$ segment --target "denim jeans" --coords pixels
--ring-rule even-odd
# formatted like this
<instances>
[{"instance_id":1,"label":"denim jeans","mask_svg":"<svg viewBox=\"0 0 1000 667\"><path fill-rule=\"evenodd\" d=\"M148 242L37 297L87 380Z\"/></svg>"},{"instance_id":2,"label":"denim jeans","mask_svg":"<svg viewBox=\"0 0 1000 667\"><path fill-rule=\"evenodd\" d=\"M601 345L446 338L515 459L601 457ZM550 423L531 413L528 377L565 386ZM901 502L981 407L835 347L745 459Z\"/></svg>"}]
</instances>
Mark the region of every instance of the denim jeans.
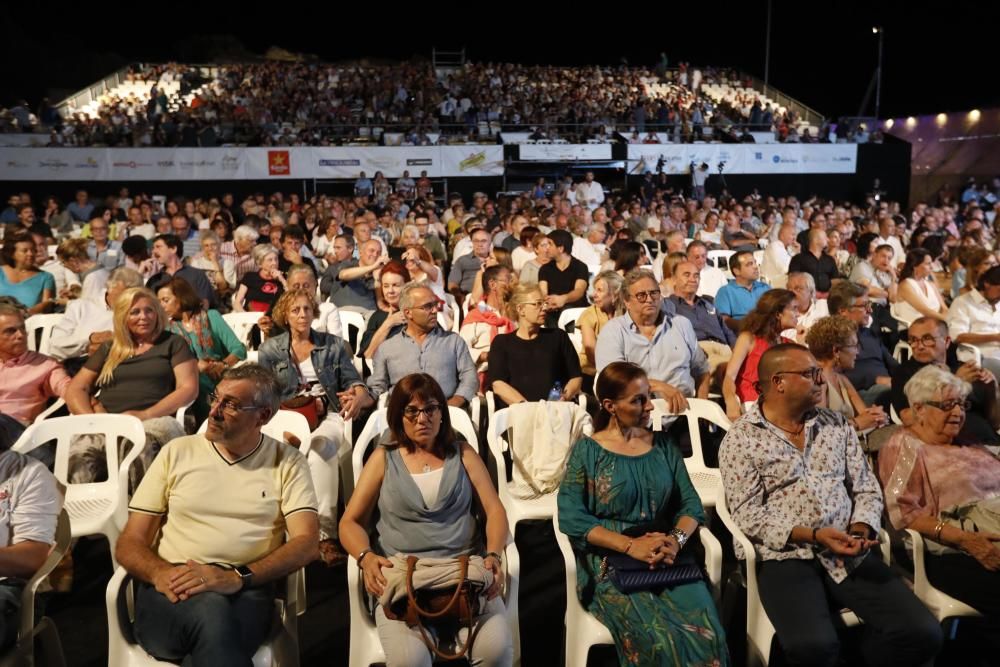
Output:
<instances>
[{"instance_id":1,"label":"denim jeans","mask_svg":"<svg viewBox=\"0 0 1000 667\"><path fill-rule=\"evenodd\" d=\"M201 593L183 601L172 603L151 585L137 582L136 588L134 632L139 643L151 656L164 660L179 661L190 655L194 667L251 667L253 655L265 638L271 626L274 606L274 594L270 587L254 588L229 595L214 593Z\"/></svg>"}]
</instances>

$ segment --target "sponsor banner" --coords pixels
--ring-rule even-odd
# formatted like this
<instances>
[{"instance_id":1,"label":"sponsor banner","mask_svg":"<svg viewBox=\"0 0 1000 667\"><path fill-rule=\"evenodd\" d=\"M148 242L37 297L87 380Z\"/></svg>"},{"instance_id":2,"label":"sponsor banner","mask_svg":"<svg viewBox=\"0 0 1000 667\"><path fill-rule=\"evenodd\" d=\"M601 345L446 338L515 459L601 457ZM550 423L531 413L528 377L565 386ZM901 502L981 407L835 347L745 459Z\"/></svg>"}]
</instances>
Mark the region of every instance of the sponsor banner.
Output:
<instances>
[{"instance_id":1,"label":"sponsor banner","mask_svg":"<svg viewBox=\"0 0 1000 667\"><path fill-rule=\"evenodd\" d=\"M0 179L6 180L73 181L95 181L104 179L108 163L107 149L99 148L0 148Z\"/></svg>"},{"instance_id":2,"label":"sponsor banner","mask_svg":"<svg viewBox=\"0 0 1000 667\"><path fill-rule=\"evenodd\" d=\"M502 176L505 168L502 145L464 145L462 146L445 146L439 147L441 154L441 176L466 177L493 176Z\"/></svg>"},{"instance_id":3,"label":"sponsor banner","mask_svg":"<svg viewBox=\"0 0 1000 667\"><path fill-rule=\"evenodd\" d=\"M610 144L520 144L519 149L519 156L521 160L531 160L560 162L565 161L612 160L612 150Z\"/></svg>"},{"instance_id":4,"label":"sponsor banner","mask_svg":"<svg viewBox=\"0 0 1000 667\"><path fill-rule=\"evenodd\" d=\"M419 176L420 171L426 170L430 177L440 177L440 156L441 148L432 146L422 147L355 147L345 146L343 147L312 147L312 164L317 178L334 178L357 179L360 171L365 171L368 178L372 178L376 172L381 171L386 178L395 179L401 177L407 169L413 177Z\"/></svg>"},{"instance_id":5,"label":"sponsor banner","mask_svg":"<svg viewBox=\"0 0 1000 667\"><path fill-rule=\"evenodd\" d=\"M851 173L855 173L857 168L857 146L852 144L646 144L629 145L630 173L635 174L657 171L657 165L661 163L663 172L670 174L689 174L691 165L709 164L710 174L718 173L720 163L724 163L724 173L737 174Z\"/></svg>"},{"instance_id":6,"label":"sponsor banner","mask_svg":"<svg viewBox=\"0 0 1000 667\"><path fill-rule=\"evenodd\" d=\"M314 171L311 160L311 149L307 147L263 147L259 148L245 148L235 149L244 152L244 178L264 180L274 179L293 178L301 179L314 177Z\"/></svg>"},{"instance_id":7,"label":"sponsor banner","mask_svg":"<svg viewBox=\"0 0 1000 667\"><path fill-rule=\"evenodd\" d=\"M26 133L21 134L7 133L0 133L0 146L14 147L23 146L45 147L49 141L49 133L42 134Z\"/></svg>"}]
</instances>

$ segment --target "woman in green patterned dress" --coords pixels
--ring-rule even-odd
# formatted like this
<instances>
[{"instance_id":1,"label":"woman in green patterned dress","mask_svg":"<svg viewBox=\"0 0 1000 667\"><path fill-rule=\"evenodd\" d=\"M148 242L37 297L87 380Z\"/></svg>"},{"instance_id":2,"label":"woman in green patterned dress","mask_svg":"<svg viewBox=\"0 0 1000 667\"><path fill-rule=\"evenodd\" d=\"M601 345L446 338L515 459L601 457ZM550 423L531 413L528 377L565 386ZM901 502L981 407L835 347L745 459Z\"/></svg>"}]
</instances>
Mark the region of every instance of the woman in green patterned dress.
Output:
<instances>
[{"instance_id":1,"label":"woman in green patterned dress","mask_svg":"<svg viewBox=\"0 0 1000 667\"><path fill-rule=\"evenodd\" d=\"M584 607L611 630L621 665L684 665L690 667L730 665L725 638L710 592L704 582L681 584L658 591L620 592L610 580L601 577L601 557L615 551L650 564L672 563L687 540L704 520L704 510L687 474L680 451L664 432L653 433L649 428L652 405L647 375L638 365L615 361L601 372L594 387L601 406L593 437L584 437L574 445L558 495L559 525L572 542L577 561L578 594ZM640 537L627 537L622 531L651 521L666 522L666 532L649 532Z\"/></svg>"}]
</instances>

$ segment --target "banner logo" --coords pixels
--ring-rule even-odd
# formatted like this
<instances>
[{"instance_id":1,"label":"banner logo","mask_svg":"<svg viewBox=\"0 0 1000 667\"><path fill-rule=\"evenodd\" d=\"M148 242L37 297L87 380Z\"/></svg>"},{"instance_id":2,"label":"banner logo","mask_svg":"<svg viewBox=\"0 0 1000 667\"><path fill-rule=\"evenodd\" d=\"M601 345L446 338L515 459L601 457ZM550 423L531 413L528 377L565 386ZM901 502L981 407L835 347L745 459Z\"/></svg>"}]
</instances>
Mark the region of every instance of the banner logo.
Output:
<instances>
[{"instance_id":1,"label":"banner logo","mask_svg":"<svg viewBox=\"0 0 1000 667\"><path fill-rule=\"evenodd\" d=\"M290 158L289 151L286 150L282 151L268 151L268 167L269 175L274 176L290 175Z\"/></svg>"}]
</instances>

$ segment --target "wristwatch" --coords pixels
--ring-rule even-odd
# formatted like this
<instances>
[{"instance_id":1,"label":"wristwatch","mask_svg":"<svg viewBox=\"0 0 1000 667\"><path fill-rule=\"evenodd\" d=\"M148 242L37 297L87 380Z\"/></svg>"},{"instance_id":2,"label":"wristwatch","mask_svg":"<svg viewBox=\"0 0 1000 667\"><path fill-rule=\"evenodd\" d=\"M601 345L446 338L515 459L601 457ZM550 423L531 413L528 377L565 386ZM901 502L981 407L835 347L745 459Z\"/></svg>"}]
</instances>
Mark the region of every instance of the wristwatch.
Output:
<instances>
[{"instance_id":1,"label":"wristwatch","mask_svg":"<svg viewBox=\"0 0 1000 667\"><path fill-rule=\"evenodd\" d=\"M253 573L247 565L241 565L234 568L236 572L240 577L243 590L248 589L252 586L253 580Z\"/></svg>"},{"instance_id":2,"label":"wristwatch","mask_svg":"<svg viewBox=\"0 0 1000 667\"><path fill-rule=\"evenodd\" d=\"M689 537L688 535L678 528L675 528L670 531L669 535L672 536L677 540L679 548L683 548L685 544Z\"/></svg>"}]
</instances>

